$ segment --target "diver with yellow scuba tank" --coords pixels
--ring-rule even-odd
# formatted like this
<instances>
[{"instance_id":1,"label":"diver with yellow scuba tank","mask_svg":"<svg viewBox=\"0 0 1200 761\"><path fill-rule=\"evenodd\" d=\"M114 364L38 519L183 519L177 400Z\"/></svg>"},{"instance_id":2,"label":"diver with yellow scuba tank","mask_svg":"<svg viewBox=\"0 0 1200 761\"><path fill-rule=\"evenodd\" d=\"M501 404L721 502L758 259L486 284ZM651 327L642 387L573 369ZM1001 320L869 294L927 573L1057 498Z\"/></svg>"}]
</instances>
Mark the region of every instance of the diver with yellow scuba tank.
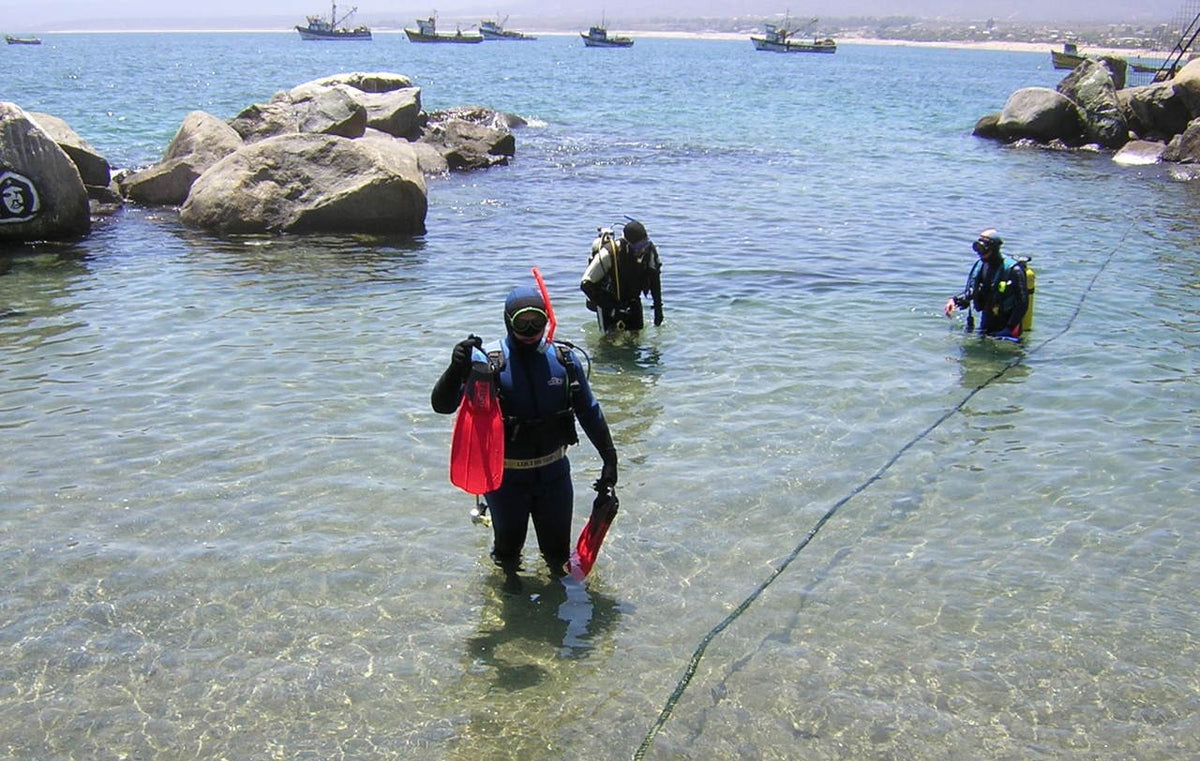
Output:
<instances>
[{"instance_id":1,"label":"diver with yellow scuba tank","mask_svg":"<svg viewBox=\"0 0 1200 761\"><path fill-rule=\"evenodd\" d=\"M974 331L974 311L978 311L980 316L979 331L981 335L1009 341L1020 341L1022 335L1032 327L1035 274L1028 264L1029 257L1010 258L1001 253L1003 240L997 231L989 228L981 232L972 247L978 257L968 276L964 290L947 301L943 311L949 319L957 309L968 309L966 331Z\"/></svg>"}]
</instances>

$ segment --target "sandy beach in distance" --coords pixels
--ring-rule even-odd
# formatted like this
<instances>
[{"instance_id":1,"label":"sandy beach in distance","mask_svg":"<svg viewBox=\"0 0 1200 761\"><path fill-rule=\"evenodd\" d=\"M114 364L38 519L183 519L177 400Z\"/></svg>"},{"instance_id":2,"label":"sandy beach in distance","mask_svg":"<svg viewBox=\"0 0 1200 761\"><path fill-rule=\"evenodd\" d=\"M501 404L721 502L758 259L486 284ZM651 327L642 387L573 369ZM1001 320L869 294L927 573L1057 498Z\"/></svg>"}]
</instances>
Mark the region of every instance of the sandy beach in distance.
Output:
<instances>
[{"instance_id":1,"label":"sandy beach in distance","mask_svg":"<svg viewBox=\"0 0 1200 761\"><path fill-rule=\"evenodd\" d=\"M846 36L839 36L834 39L840 45L865 45L959 49L992 50L1014 52L1048 53L1053 49L1061 49L1061 46L1048 43L1034 43L1003 41L913 41ZM613 33L652 38L682 38L728 40L748 40L751 33L703 33L621 30L609 30ZM1110 55L1126 58L1149 57L1155 58L1166 56L1165 52L1146 49L1123 49L1080 46L1080 52L1089 55ZM562 32L545 32L546 35L563 34Z\"/></svg>"},{"instance_id":2,"label":"sandy beach in distance","mask_svg":"<svg viewBox=\"0 0 1200 761\"><path fill-rule=\"evenodd\" d=\"M957 49L993 50L1012 52L1048 53L1054 49L1061 49L1060 45L1038 42L990 41L913 41L846 36L836 36L835 41L840 45L863 45ZM610 33L634 37L723 40L749 40L750 36L761 32L676 32L657 30L618 29L611 28ZM1088 55L1110 55L1129 59L1142 57L1161 58L1168 54L1163 51L1127 48L1123 49L1080 46L1080 53ZM529 33L541 36L576 36L579 32L571 32L528 29ZM391 30L380 30L386 33Z\"/></svg>"}]
</instances>

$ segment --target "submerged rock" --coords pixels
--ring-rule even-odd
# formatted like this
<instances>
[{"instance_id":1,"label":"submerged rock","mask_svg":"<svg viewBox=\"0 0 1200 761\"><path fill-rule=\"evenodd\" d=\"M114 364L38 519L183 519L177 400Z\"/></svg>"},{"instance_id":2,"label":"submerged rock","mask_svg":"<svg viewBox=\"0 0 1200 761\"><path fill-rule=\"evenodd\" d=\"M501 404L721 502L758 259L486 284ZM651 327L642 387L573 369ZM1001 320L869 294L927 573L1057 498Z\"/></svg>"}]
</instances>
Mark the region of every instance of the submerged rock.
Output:
<instances>
[{"instance_id":1,"label":"submerged rock","mask_svg":"<svg viewBox=\"0 0 1200 761\"><path fill-rule=\"evenodd\" d=\"M1131 166L1149 165L1159 163L1162 159L1162 154L1166 147L1163 143L1155 141L1134 140L1127 143L1114 154L1113 161L1119 164Z\"/></svg>"}]
</instances>

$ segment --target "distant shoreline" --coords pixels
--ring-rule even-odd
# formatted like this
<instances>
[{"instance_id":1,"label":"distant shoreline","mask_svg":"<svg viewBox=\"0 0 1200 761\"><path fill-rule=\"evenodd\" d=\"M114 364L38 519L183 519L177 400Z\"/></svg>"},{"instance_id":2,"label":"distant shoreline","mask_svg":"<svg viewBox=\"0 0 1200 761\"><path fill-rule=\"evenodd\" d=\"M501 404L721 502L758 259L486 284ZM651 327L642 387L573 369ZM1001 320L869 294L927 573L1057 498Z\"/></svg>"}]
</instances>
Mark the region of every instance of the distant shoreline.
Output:
<instances>
[{"instance_id":1,"label":"distant shoreline","mask_svg":"<svg viewBox=\"0 0 1200 761\"><path fill-rule=\"evenodd\" d=\"M1007 52L1047 53L1059 47L1048 43L1000 41L915 41L847 36L834 37L838 45L859 45L934 48L961 50L987 50ZM73 34L296 34L295 28L271 29L188 29L54 30L41 33L46 35ZM738 32L695 32L645 31L619 29L610 31L635 38L690 39L729 41L749 40L750 34ZM1144 57L1160 59L1168 55L1166 51L1148 49L1108 48L1081 46L1080 53L1094 56L1107 55L1129 59ZM522 31L539 36L577 36L579 32L572 31L527 29ZM374 28L373 35L404 35L403 28Z\"/></svg>"}]
</instances>

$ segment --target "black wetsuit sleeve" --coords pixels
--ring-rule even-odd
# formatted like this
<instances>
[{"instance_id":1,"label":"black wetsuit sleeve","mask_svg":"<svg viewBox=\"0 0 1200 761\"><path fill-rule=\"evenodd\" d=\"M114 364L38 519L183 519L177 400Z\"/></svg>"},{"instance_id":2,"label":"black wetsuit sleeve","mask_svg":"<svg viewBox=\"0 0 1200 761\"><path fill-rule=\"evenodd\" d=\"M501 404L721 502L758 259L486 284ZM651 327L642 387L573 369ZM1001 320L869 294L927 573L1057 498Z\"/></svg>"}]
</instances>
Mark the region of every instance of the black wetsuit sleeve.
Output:
<instances>
[{"instance_id":1,"label":"black wetsuit sleeve","mask_svg":"<svg viewBox=\"0 0 1200 761\"><path fill-rule=\"evenodd\" d=\"M431 391L431 404L434 411L441 414L449 414L457 411L463 392L464 380L461 369L451 364L442 374Z\"/></svg>"},{"instance_id":2,"label":"black wetsuit sleeve","mask_svg":"<svg viewBox=\"0 0 1200 761\"><path fill-rule=\"evenodd\" d=\"M976 274L979 269L979 265L977 261L973 266L968 275L966 283L962 291L952 298L958 308L964 309L970 306L974 295L976 279Z\"/></svg>"},{"instance_id":3,"label":"black wetsuit sleeve","mask_svg":"<svg viewBox=\"0 0 1200 761\"><path fill-rule=\"evenodd\" d=\"M646 278L645 291L649 293L651 297L653 307L660 310L662 306L661 275L661 264L656 249L653 253L652 260L656 266L651 267L646 274Z\"/></svg>"},{"instance_id":4,"label":"black wetsuit sleeve","mask_svg":"<svg viewBox=\"0 0 1200 761\"><path fill-rule=\"evenodd\" d=\"M603 457L611 456L615 459L615 449L609 427L598 402L592 392L586 377L576 366L575 371L579 391L574 394L572 400L574 413L590 442Z\"/></svg>"}]
</instances>

